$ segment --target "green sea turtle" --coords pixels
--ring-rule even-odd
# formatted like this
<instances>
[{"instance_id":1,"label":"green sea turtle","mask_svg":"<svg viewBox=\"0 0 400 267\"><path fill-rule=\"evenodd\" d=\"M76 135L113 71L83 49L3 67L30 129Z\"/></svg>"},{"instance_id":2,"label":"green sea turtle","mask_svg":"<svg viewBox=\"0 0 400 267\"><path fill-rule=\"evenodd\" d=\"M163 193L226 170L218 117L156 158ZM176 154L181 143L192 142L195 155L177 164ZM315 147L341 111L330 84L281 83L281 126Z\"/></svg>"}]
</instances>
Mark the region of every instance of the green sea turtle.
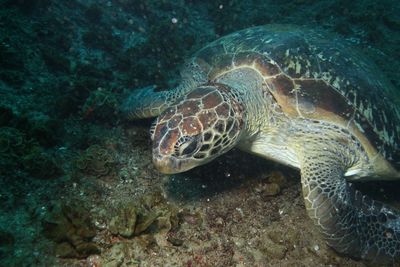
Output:
<instances>
[{"instance_id":1,"label":"green sea turtle","mask_svg":"<svg viewBox=\"0 0 400 267\"><path fill-rule=\"evenodd\" d=\"M151 128L154 164L162 173L178 173L206 163L235 147L284 164L300 170L303 195L308 214L323 235L329 246L341 253L371 261L388 263L397 262L400 257L400 212L386 205L361 194L348 181L371 179L399 179L400 155L399 151L400 121L400 102L393 87L375 65L337 36L324 33L322 30L283 25L271 25L250 28L236 32L216 40L195 54L185 65L180 85L172 90L156 92L152 87L135 90L123 105L123 109L129 119L159 116Z\"/></svg>"}]
</instances>

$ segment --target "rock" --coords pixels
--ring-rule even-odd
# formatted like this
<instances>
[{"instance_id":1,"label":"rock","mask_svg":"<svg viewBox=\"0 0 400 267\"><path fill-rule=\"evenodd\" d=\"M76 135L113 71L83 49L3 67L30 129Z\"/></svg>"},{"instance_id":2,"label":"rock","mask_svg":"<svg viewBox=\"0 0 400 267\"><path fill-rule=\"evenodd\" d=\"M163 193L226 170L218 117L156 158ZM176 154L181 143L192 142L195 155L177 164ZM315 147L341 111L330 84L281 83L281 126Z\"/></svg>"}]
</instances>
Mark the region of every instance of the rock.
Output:
<instances>
[{"instance_id":1,"label":"rock","mask_svg":"<svg viewBox=\"0 0 400 267\"><path fill-rule=\"evenodd\" d=\"M282 259L284 258L287 251L287 248L283 245L275 243L272 240L268 239L267 239L263 242L265 242L263 245L263 251L266 255L269 258L278 259Z\"/></svg>"},{"instance_id":2,"label":"rock","mask_svg":"<svg viewBox=\"0 0 400 267\"><path fill-rule=\"evenodd\" d=\"M0 230L0 258L2 258L6 255L12 253L14 249L15 238L12 233L8 232L4 230Z\"/></svg>"},{"instance_id":3,"label":"rock","mask_svg":"<svg viewBox=\"0 0 400 267\"><path fill-rule=\"evenodd\" d=\"M187 209L183 209L182 211L178 213L178 217L181 222L185 222L191 225L197 226L201 226L203 222L203 219L200 213L198 212L191 212L191 211Z\"/></svg>"},{"instance_id":4,"label":"rock","mask_svg":"<svg viewBox=\"0 0 400 267\"><path fill-rule=\"evenodd\" d=\"M62 258L74 258L78 256L78 254L74 248L70 243L66 242L62 242L56 246L56 256Z\"/></svg>"},{"instance_id":5,"label":"rock","mask_svg":"<svg viewBox=\"0 0 400 267\"><path fill-rule=\"evenodd\" d=\"M117 215L110 220L109 227L110 232L115 235L120 235L124 237L129 238L133 236L137 236L142 234L151 227L151 231L147 233L161 233L162 231L166 233L177 227L180 222L178 215L178 210L172 205L166 203L166 199L161 195L156 193L147 195L133 203L129 204L124 203L119 205Z\"/></svg>"},{"instance_id":6,"label":"rock","mask_svg":"<svg viewBox=\"0 0 400 267\"><path fill-rule=\"evenodd\" d=\"M264 191L263 189L263 194L267 196L274 196L278 195L281 191L281 187L276 183L269 183L267 184L266 185Z\"/></svg>"},{"instance_id":7,"label":"rock","mask_svg":"<svg viewBox=\"0 0 400 267\"><path fill-rule=\"evenodd\" d=\"M176 246L182 246L184 241L184 240L178 238L172 235L168 235L167 240L169 242L173 245Z\"/></svg>"},{"instance_id":8,"label":"rock","mask_svg":"<svg viewBox=\"0 0 400 267\"><path fill-rule=\"evenodd\" d=\"M111 233L115 235L119 234L120 235L127 238L131 237L135 232L135 229L137 221L137 213L136 208L133 204L119 210L119 214L111 219L109 228Z\"/></svg>"},{"instance_id":9,"label":"rock","mask_svg":"<svg viewBox=\"0 0 400 267\"><path fill-rule=\"evenodd\" d=\"M160 213L156 211L151 211L139 217L138 223L136 226L135 231L135 235L141 234L143 232L148 229L148 228L160 215Z\"/></svg>"},{"instance_id":10,"label":"rock","mask_svg":"<svg viewBox=\"0 0 400 267\"><path fill-rule=\"evenodd\" d=\"M106 267L111 267L122 266L122 265L124 262L124 254L122 250L125 248L121 245L119 244L115 244L111 249L110 254L110 260L104 263L103 266Z\"/></svg>"},{"instance_id":11,"label":"rock","mask_svg":"<svg viewBox=\"0 0 400 267\"><path fill-rule=\"evenodd\" d=\"M127 260L133 257L133 254L129 255L128 251L132 252L132 250L128 248L128 245L124 243L118 243L114 245L108 250L104 252L102 255L102 260L100 265L98 266L107 267L128 266L132 266L125 260Z\"/></svg>"},{"instance_id":12,"label":"rock","mask_svg":"<svg viewBox=\"0 0 400 267\"><path fill-rule=\"evenodd\" d=\"M80 255L85 255L82 257L85 257L87 255L98 254L101 252L99 248L95 243L89 242L83 242L79 244L76 244L75 249L79 254Z\"/></svg>"},{"instance_id":13,"label":"rock","mask_svg":"<svg viewBox=\"0 0 400 267\"><path fill-rule=\"evenodd\" d=\"M4 230L0 230L0 247L3 246L12 246L14 244L15 240L14 236L9 232Z\"/></svg>"},{"instance_id":14,"label":"rock","mask_svg":"<svg viewBox=\"0 0 400 267\"><path fill-rule=\"evenodd\" d=\"M54 209L53 212L47 215L42 224L45 236L57 243L56 251L56 255L63 258L67 257L80 258L84 258L92 254L96 254L100 252L100 250L96 244L90 240L97 234L94 226L91 222L88 211L80 205L65 205L62 207Z\"/></svg>"},{"instance_id":15,"label":"rock","mask_svg":"<svg viewBox=\"0 0 400 267\"><path fill-rule=\"evenodd\" d=\"M119 218L118 216L114 216L111 220L109 224L109 228L108 228L110 232L114 235L118 235L119 233L118 224L119 224L118 220L119 222Z\"/></svg>"},{"instance_id":16,"label":"rock","mask_svg":"<svg viewBox=\"0 0 400 267\"><path fill-rule=\"evenodd\" d=\"M280 188L283 188L287 182L287 180L285 176L279 171L273 171L270 175L268 179L269 184L270 183L274 183L280 186Z\"/></svg>"}]
</instances>

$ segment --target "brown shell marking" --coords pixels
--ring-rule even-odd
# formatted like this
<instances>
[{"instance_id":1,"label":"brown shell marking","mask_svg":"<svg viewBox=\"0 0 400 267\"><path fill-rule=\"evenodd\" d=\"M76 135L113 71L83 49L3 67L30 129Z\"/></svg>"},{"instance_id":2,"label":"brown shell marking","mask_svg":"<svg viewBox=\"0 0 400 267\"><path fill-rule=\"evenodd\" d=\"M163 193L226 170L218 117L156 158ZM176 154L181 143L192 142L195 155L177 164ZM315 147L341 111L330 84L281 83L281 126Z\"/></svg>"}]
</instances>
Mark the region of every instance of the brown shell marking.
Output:
<instances>
[{"instance_id":1,"label":"brown shell marking","mask_svg":"<svg viewBox=\"0 0 400 267\"><path fill-rule=\"evenodd\" d=\"M311 80L291 79L284 75L280 75L275 78L270 78L265 81L270 84L269 88L274 97L286 113L292 116L318 119L321 118L331 118L333 115L339 117L347 121L351 119L355 111L354 107L350 105L346 98L332 88L322 80Z\"/></svg>"}]
</instances>

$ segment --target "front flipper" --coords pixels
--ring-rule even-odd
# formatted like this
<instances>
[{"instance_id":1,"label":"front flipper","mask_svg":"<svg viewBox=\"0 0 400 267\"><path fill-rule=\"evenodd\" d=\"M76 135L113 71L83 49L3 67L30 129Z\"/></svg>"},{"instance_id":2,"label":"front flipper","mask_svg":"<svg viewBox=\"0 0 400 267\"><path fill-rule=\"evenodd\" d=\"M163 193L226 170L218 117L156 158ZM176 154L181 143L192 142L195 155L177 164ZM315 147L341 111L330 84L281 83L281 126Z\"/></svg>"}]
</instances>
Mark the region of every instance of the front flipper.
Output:
<instances>
[{"instance_id":1,"label":"front flipper","mask_svg":"<svg viewBox=\"0 0 400 267\"><path fill-rule=\"evenodd\" d=\"M139 89L135 89L121 105L121 110L125 117L130 120L155 117L159 115L168 107L176 101L180 97L184 95L196 87L208 81L207 75L201 67L190 60L185 66L181 74L181 82L176 88L164 91L156 91L156 86L153 85Z\"/></svg>"},{"instance_id":2,"label":"front flipper","mask_svg":"<svg viewBox=\"0 0 400 267\"><path fill-rule=\"evenodd\" d=\"M156 87L154 86L149 86L144 88L139 89L135 89L123 103L121 109L126 118L130 120L138 119L155 117L159 115L163 111L167 108L171 101L173 101L174 95L174 91L163 91L157 92L155 91Z\"/></svg>"},{"instance_id":3,"label":"front flipper","mask_svg":"<svg viewBox=\"0 0 400 267\"><path fill-rule=\"evenodd\" d=\"M302 163L301 170L303 194L308 214L312 219L327 240L328 245L340 253L378 263L391 263L398 262L400 257L400 213L381 202L375 201L363 195L346 182L344 175L345 171L349 164L346 155L337 152L319 151L313 150L312 155L304 156Z\"/></svg>"}]
</instances>

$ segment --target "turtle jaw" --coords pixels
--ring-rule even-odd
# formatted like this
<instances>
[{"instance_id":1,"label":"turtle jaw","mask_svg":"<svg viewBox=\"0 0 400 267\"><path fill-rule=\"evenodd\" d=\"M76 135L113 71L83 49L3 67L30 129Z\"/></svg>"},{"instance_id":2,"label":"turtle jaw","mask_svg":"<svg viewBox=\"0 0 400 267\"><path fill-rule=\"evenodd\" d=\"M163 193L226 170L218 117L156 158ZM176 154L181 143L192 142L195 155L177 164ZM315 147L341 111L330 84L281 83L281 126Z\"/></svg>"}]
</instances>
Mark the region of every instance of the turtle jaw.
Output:
<instances>
[{"instance_id":1,"label":"turtle jaw","mask_svg":"<svg viewBox=\"0 0 400 267\"><path fill-rule=\"evenodd\" d=\"M153 156L153 163L157 170L162 173L167 174L174 174L184 172L189 170L197 166L192 160L186 159L179 159L175 157L167 155L168 156L154 155Z\"/></svg>"}]
</instances>

